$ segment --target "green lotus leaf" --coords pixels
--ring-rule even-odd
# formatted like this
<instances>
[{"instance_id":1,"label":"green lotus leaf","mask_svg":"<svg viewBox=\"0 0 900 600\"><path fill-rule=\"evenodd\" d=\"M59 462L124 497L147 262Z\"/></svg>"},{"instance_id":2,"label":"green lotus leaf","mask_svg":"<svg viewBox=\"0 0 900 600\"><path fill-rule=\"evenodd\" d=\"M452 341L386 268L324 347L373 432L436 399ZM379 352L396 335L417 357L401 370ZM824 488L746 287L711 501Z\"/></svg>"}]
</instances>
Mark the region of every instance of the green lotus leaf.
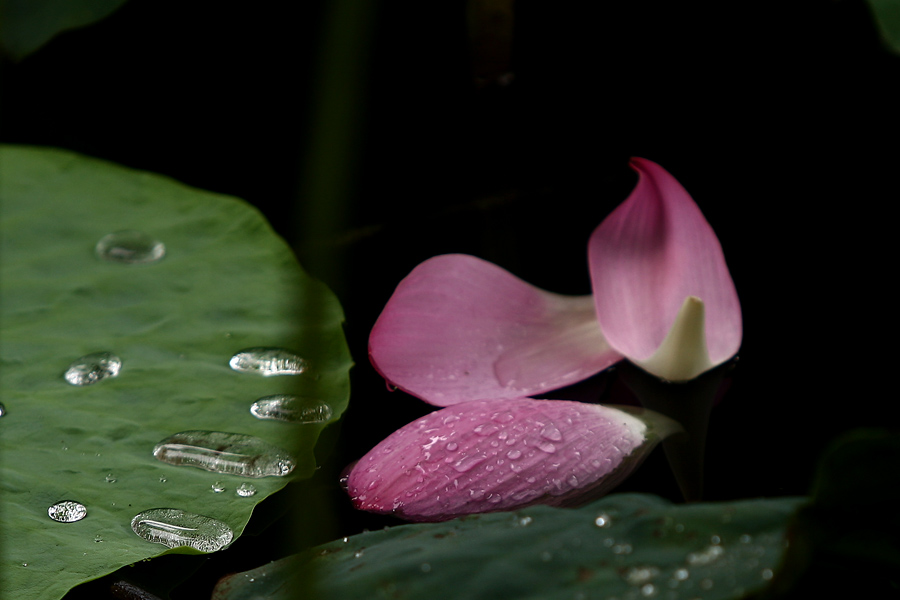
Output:
<instances>
[{"instance_id":1,"label":"green lotus leaf","mask_svg":"<svg viewBox=\"0 0 900 600\"><path fill-rule=\"evenodd\" d=\"M236 199L193 189L161 176L133 170L60 150L5 146L0 148L0 383L4 415L0 419L0 517L2 559L0 596L22 600L59 598L76 585L135 562L169 552L196 553L186 546L173 549L146 541L132 531L131 521L139 512L156 508L173 508L220 520L239 537L255 505L293 479L310 477L316 467L313 450L322 429L339 418L348 403L350 358L342 330L342 310L332 293L302 272L291 251L255 209ZM253 436L292 455L295 465L289 476L249 477L163 463L152 455L156 444L173 434L192 430L226 432ZM251 347L288 348L307 362L304 373L270 377L231 369L228 362L235 353ZM165 244L165 256L145 263L104 260L94 250L100 239L118 231L138 231ZM318 406L307 423L256 418L249 410L255 399L275 394L295 394ZM82 386L68 384L63 375L78 357L100 352L109 352L122 359L119 374ZM85 506L87 516L73 523L57 522L48 517L49 506L68 499ZM240 496L235 492L245 483L256 487L255 496ZM217 481L225 491L212 491Z\"/></svg>"},{"instance_id":2,"label":"green lotus leaf","mask_svg":"<svg viewBox=\"0 0 900 600\"><path fill-rule=\"evenodd\" d=\"M886 45L894 51L900 53L900 0L867 0L876 24Z\"/></svg>"},{"instance_id":3,"label":"green lotus leaf","mask_svg":"<svg viewBox=\"0 0 900 600\"><path fill-rule=\"evenodd\" d=\"M316 599L441 598L540 600L584 598L671 598L738 599L764 590L776 574L785 546L785 531L792 514L807 500L797 498L675 505L652 495L615 494L576 510L537 506L516 512L477 515L443 523L406 525L350 537L314 548L309 554L297 555L219 581L213 600L288 600L311 581L316 589L306 591Z\"/></svg>"},{"instance_id":4,"label":"green lotus leaf","mask_svg":"<svg viewBox=\"0 0 900 600\"><path fill-rule=\"evenodd\" d=\"M4 0L0 5L0 46L10 57L19 60L37 50L58 34L64 31L88 25L104 18L124 4L126 0Z\"/></svg>"}]
</instances>

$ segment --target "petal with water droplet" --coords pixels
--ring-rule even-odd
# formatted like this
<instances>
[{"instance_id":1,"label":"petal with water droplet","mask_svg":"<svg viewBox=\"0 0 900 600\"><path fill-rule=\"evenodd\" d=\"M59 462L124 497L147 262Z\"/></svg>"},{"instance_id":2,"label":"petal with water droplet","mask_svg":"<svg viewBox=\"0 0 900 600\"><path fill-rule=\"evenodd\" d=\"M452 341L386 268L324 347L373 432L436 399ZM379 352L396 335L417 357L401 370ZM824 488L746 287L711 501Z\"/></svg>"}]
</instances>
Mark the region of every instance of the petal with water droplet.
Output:
<instances>
[{"instance_id":1,"label":"petal with water droplet","mask_svg":"<svg viewBox=\"0 0 900 600\"><path fill-rule=\"evenodd\" d=\"M657 432L667 434L664 417L641 417L613 408L567 401L520 398L475 401L459 404L436 411L400 429L370 451L351 471L348 480L348 492L357 508L417 521L441 521L466 514L514 509L535 504L568 505L590 499L609 490L629 472L658 440ZM436 445L430 448L430 460L426 459L423 448L431 438L441 433L448 415L456 415L452 432L457 445L452 453L446 446ZM515 418L503 429L484 436L475 432L499 410L508 411ZM514 445L490 443L505 431ZM558 428L560 434L553 433L552 452L547 446L547 428Z\"/></svg>"},{"instance_id":2,"label":"petal with water droplet","mask_svg":"<svg viewBox=\"0 0 900 600\"><path fill-rule=\"evenodd\" d=\"M416 267L398 286L373 328L369 342L370 359L377 370L392 384L432 404L443 406L479 399L516 398L533 395L575 383L603 370L621 358L604 340L597 322L593 301L590 296L563 296L535 288L492 263L467 255L442 255L428 260Z\"/></svg>"},{"instance_id":3,"label":"petal with water droplet","mask_svg":"<svg viewBox=\"0 0 900 600\"><path fill-rule=\"evenodd\" d=\"M633 193L602 222L589 240L589 262L598 319L604 335L614 349L655 375L671 380L688 380L737 354L742 338L742 322L739 300L718 239L697 205L677 180L657 164L643 158L632 158L631 165L641 177ZM697 355L686 361L685 354Z\"/></svg>"}]
</instances>

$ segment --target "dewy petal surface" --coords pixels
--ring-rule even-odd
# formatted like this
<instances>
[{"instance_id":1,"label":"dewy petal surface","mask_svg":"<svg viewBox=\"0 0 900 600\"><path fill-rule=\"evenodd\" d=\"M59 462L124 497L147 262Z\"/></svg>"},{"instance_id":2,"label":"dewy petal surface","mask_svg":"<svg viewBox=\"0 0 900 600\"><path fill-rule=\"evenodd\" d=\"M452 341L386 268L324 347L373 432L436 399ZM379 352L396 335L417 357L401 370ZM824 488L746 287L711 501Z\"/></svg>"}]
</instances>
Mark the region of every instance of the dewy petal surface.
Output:
<instances>
[{"instance_id":1,"label":"dewy petal surface","mask_svg":"<svg viewBox=\"0 0 900 600\"><path fill-rule=\"evenodd\" d=\"M702 301L705 312L705 338L709 361L695 361L716 366L738 353L742 336L742 324L739 300L718 239L698 207L678 181L660 166L646 159L632 158L631 165L639 174L638 184L630 196L598 226L589 240L589 260L597 314L603 333L612 347L638 364L651 358L667 336L687 298L694 297Z\"/></svg>"},{"instance_id":2,"label":"dewy petal surface","mask_svg":"<svg viewBox=\"0 0 900 600\"><path fill-rule=\"evenodd\" d=\"M348 491L357 508L417 521L440 521L467 514L505 510L541 503L559 505L587 490L593 490L607 478L618 479L618 468L647 441L648 427L641 419L614 408L568 401L519 398L477 401L459 404L433 412L398 430L374 448L353 467L348 478Z\"/></svg>"},{"instance_id":3,"label":"dewy petal surface","mask_svg":"<svg viewBox=\"0 0 900 600\"><path fill-rule=\"evenodd\" d=\"M428 260L416 267L398 286L372 330L369 343L370 358L376 369L392 384L432 404L443 406L480 399L515 398L533 395L569 385L599 372L621 359L604 340L597 321L593 299L589 296L565 296L551 293L532 286L492 263L467 255L441 255Z\"/></svg>"}]
</instances>

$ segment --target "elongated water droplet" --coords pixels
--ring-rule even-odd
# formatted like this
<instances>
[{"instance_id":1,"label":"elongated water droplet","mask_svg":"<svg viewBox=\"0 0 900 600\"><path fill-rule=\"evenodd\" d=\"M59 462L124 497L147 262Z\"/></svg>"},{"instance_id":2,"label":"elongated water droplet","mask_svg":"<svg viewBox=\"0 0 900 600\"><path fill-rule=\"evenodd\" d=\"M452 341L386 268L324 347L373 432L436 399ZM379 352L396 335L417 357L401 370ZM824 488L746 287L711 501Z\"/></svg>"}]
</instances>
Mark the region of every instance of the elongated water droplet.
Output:
<instances>
[{"instance_id":1,"label":"elongated water droplet","mask_svg":"<svg viewBox=\"0 0 900 600\"><path fill-rule=\"evenodd\" d=\"M129 264L143 264L157 262L165 256L165 245L160 241L154 239L142 232L134 230L122 230L107 235L100 239L95 248L96 255L106 261Z\"/></svg>"},{"instance_id":2,"label":"elongated water droplet","mask_svg":"<svg viewBox=\"0 0 900 600\"><path fill-rule=\"evenodd\" d=\"M122 366L122 362L120 358L109 352L99 352L82 356L71 364L63 375L65 379L70 385L81 386L94 384L104 379L118 376Z\"/></svg>"},{"instance_id":3,"label":"elongated water droplet","mask_svg":"<svg viewBox=\"0 0 900 600\"><path fill-rule=\"evenodd\" d=\"M232 369L239 372L254 373L264 376L287 375L295 375L303 373L309 369L309 362L294 353L282 348L258 347L243 350L238 352L230 359L229 364Z\"/></svg>"},{"instance_id":4,"label":"elongated water droplet","mask_svg":"<svg viewBox=\"0 0 900 600\"><path fill-rule=\"evenodd\" d=\"M212 492L217 493L221 493L225 491L226 487L221 482L217 481L211 485Z\"/></svg>"},{"instance_id":5,"label":"elongated water droplet","mask_svg":"<svg viewBox=\"0 0 900 600\"><path fill-rule=\"evenodd\" d=\"M85 506L80 503L69 500L56 503L48 508L48 516L53 520L64 523L70 523L79 521L85 517L87 513Z\"/></svg>"},{"instance_id":6,"label":"elongated water droplet","mask_svg":"<svg viewBox=\"0 0 900 600\"><path fill-rule=\"evenodd\" d=\"M214 552L229 544L234 536L232 530L223 522L213 518L170 508L158 508L141 512L132 519L131 526L134 532L145 540L172 548L183 546L191 547L202 552Z\"/></svg>"},{"instance_id":7,"label":"elongated water droplet","mask_svg":"<svg viewBox=\"0 0 900 600\"><path fill-rule=\"evenodd\" d=\"M236 495L243 497L250 497L256 494L257 490L255 486L251 484L245 482L240 485L236 490Z\"/></svg>"},{"instance_id":8,"label":"elongated water droplet","mask_svg":"<svg viewBox=\"0 0 900 600\"><path fill-rule=\"evenodd\" d=\"M256 437L235 433L192 430L178 433L163 440L156 445L153 451L154 456L160 461L179 466L191 466L222 474L230 474L253 478L272 476L286 476L295 468L295 461L287 452Z\"/></svg>"},{"instance_id":9,"label":"elongated water droplet","mask_svg":"<svg viewBox=\"0 0 900 600\"><path fill-rule=\"evenodd\" d=\"M332 411L329 405L321 401L288 394L277 394L260 398L251 405L250 412L258 418L276 420L287 422L308 424L315 423L324 423L330 420L332 416Z\"/></svg>"}]
</instances>

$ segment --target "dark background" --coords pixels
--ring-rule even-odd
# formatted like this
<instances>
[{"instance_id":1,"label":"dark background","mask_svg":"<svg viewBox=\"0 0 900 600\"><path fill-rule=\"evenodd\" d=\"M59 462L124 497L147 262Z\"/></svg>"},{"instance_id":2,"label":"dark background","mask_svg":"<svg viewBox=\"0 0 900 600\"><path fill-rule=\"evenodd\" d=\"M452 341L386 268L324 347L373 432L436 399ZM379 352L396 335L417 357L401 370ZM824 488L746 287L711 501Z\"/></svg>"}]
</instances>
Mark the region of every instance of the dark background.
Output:
<instances>
[{"instance_id":1,"label":"dark background","mask_svg":"<svg viewBox=\"0 0 900 600\"><path fill-rule=\"evenodd\" d=\"M349 108L337 117L353 134L343 154L330 163L317 162L329 145L319 102L332 3L316 1L280 5L132 0L94 26L65 33L19 63L3 60L0 141L62 147L176 178L190 185L243 198L263 210L276 230L294 246L303 265L335 289L346 312L346 331L354 361L351 402L335 449L314 484L327 493L337 518L323 537L349 535L398 521L355 513L336 485L337 472L394 430L432 408L410 396L389 392L367 361L367 334L397 283L418 263L438 253L463 252L489 259L539 287L562 293L590 294L586 255L587 236L636 184L627 157L648 157L674 174L695 198L720 238L742 303L745 340L727 394L712 413L707 446L706 500L806 494L821 450L839 433L858 426L887 425L892 398L883 390L894 375L894 252L897 167L899 58L883 48L864 1L754 2L634 2L560 3L518 0L510 62L492 71L482 54L472 52L464 2L372 2L355 14L366 20L343 63L360 65L342 99ZM656 493L678 500L678 489L659 452L620 489ZM332 198L315 194L323 163L345 187ZM599 377L596 386L616 387L614 374ZM262 563L234 559L235 570ZM330 214L321 227L309 215Z\"/></svg>"}]
</instances>

